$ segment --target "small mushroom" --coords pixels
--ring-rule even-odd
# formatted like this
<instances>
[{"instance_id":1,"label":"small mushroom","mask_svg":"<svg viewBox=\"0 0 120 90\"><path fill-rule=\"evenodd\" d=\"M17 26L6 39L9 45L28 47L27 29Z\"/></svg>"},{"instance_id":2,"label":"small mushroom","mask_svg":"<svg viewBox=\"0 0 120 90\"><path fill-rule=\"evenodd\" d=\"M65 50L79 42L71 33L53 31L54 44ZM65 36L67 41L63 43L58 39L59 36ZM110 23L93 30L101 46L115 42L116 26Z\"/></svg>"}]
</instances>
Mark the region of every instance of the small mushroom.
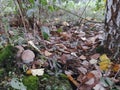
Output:
<instances>
[{"instance_id":1,"label":"small mushroom","mask_svg":"<svg viewBox=\"0 0 120 90\"><path fill-rule=\"evenodd\" d=\"M26 50L22 53L21 58L24 63L29 63L33 61L34 61L35 55L33 51L29 50Z\"/></svg>"},{"instance_id":2,"label":"small mushroom","mask_svg":"<svg viewBox=\"0 0 120 90\"><path fill-rule=\"evenodd\" d=\"M15 46L18 50L17 54L15 55L18 57L20 57L22 53L24 50L25 49L21 46Z\"/></svg>"}]
</instances>

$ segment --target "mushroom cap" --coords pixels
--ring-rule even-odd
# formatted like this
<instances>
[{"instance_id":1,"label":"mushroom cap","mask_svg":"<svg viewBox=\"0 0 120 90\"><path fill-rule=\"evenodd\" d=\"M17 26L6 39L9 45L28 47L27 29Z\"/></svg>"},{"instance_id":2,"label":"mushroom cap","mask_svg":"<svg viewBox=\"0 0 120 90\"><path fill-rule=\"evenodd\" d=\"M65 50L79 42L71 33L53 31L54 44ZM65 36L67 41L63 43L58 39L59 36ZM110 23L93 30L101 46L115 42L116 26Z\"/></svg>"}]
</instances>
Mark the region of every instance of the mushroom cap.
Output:
<instances>
[{"instance_id":1,"label":"mushroom cap","mask_svg":"<svg viewBox=\"0 0 120 90\"><path fill-rule=\"evenodd\" d=\"M33 61L34 61L35 55L33 51L29 50L24 50L21 56L22 61L25 63L29 63Z\"/></svg>"}]
</instances>

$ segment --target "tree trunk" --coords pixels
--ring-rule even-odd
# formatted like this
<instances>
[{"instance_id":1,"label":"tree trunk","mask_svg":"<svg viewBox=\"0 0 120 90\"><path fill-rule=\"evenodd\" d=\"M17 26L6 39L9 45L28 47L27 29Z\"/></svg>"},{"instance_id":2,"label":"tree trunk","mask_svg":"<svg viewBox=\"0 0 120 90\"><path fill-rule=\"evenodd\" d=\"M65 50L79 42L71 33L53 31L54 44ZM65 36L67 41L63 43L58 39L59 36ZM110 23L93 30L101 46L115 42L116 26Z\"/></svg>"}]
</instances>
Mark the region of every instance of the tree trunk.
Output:
<instances>
[{"instance_id":1,"label":"tree trunk","mask_svg":"<svg viewBox=\"0 0 120 90\"><path fill-rule=\"evenodd\" d=\"M120 59L120 0L107 0L106 4L106 8L105 23L105 32L106 30L105 35L105 39L104 41L105 47L109 49L113 54L114 55L113 58L118 59Z\"/></svg>"}]
</instances>

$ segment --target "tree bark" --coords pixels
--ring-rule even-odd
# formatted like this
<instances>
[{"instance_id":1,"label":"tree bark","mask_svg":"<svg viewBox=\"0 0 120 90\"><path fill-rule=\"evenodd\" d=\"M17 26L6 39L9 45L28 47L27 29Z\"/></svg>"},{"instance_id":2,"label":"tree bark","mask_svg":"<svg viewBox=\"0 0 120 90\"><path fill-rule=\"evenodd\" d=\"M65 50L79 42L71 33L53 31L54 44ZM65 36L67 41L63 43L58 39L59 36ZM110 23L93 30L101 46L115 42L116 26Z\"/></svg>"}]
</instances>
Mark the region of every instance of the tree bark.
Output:
<instances>
[{"instance_id":1,"label":"tree bark","mask_svg":"<svg viewBox=\"0 0 120 90\"><path fill-rule=\"evenodd\" d=\"M105 34L105 38L104 43L106 48L107 48L112 52L114 56L112 57L115 59L120 59L120 0L107 0L106 3L106 8L105 23L105 32L106 30Z\"/></svg>"}]
</instances>

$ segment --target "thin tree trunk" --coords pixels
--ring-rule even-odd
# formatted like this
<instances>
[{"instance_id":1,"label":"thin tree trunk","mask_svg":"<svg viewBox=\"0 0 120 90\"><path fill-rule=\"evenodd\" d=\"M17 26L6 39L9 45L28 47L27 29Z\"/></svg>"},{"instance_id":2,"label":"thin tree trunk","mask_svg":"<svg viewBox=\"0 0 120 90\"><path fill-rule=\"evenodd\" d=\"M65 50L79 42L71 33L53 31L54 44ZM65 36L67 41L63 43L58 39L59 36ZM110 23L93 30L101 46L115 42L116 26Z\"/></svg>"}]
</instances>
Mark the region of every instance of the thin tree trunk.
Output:
<instances>
[{"instance_id":1,"label":"thin tree trunk","mask_svg":"<svg viewBox=\"0 0 120 90\"><path fill-rule=\"evenodd\" d=\"M106 48L107 48L112 52L114 56L113 58L116 58L114 59L119 58L120 60L120 0L107 0L106 5L106 9L105 24L105 30L106 30L104 43Z\"/></svg>"}]
</instances>

